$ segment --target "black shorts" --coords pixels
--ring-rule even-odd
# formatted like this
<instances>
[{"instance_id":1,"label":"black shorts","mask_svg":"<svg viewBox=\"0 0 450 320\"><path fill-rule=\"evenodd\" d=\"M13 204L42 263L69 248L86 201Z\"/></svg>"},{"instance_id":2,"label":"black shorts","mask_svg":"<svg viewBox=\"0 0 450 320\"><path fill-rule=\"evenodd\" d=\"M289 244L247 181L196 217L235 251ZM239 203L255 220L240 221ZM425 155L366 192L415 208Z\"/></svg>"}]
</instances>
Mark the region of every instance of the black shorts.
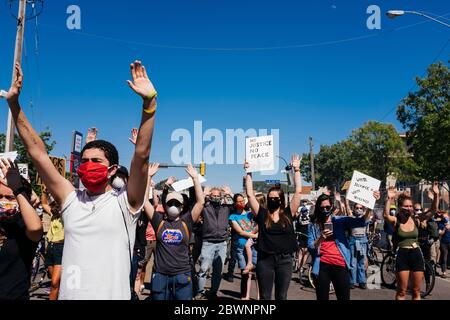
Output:
<instances>
[{"instance_id":1,"label":"black shorts","mask_svg":"<svg viewBox=\"0 0 450 320\"><path fill-rule=\"evenodd\" d=\"M49 242L47 247L47 251L45 257L45 266L47 267L51 266L60 265L62 264L62 258L64 243L55 243Z\"/></svg>"},{"instance_id":2,"label":"black shorts","mask_svg":"<svg viewBox=\"0 0 450 320\"><path fill-rule=\"evenodd\" d=\"M399 248L397 252L396 263L396 272L406 271L419 272L424 272L425 270L424 259L420 248L409 249L405 248Z\"/></svg>"},{"instance_id":3,"label":"black shorts","mask_svg":"<svg viewBox=\"0 0 450 320\"><path fill-rule=\"evenodd\" d=\"M299 247L299 248L304 249L308 247L307 243L308 237L306 235L300 234L297 236L297 240Z\"/></svg>"}]
</instances>

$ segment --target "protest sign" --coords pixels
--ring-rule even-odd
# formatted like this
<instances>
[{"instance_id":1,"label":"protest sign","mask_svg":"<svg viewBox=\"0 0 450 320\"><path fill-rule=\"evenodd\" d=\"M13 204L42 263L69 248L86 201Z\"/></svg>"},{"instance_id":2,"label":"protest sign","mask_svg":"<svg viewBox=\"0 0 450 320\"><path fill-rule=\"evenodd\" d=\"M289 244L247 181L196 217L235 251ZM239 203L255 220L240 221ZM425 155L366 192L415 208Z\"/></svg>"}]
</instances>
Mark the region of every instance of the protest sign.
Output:
<instances>
[{"instance_id":1,"label":"protest sign","mask_svg":"<svg viewBox=\"0 0 450 320\"><path fill-rule=\"evenodd\" d=\"M373 194L374 191L378 191L381 183L381 181L371 177L358 171L354 171L352 179L349 188L347 192L347 199L354 202L362 205L369 209L373 209L375 205L376 200Z\"/></svg>"},{"instance_id":2,"label":"protest sign","mask_svg":"<svg viewBox=\"0 0 450 320\"><path fill-rule=\"evenodd\" d=\"M64 158L49 156L49 157L53 164L60 174L62 176L65 178L66 172L66 159ZM36 184L42 186L44 186L43 182L39 174L36 174Z\"/></svg>"},{"instance_id":3,"label":"protest sign","mask_svg":"<svg viewBox=\"0 0 450 320\"><path fill-rule=\"evenodd\" d=\"M195 185L194 184L192 178L188 178L186 179L180 180L172 184L172 188L177 192L182 192L180 191L186 190L190 188ZM198 178L199 178L199 182L202 183L206 182L206 180L203 176L199 175Z\"/></svg>"},{"instance_id":4,"label":"protest sign","mask_svg":"<svg viewBox=\"0 0 450 320\"><path fill-rule=\"evenodd\" d=\"M249 166L248 172L252 172L269 171L274 170L274 162L275 155L274 157L273 135L268 135L270 136L265 136L249 138L246 139L246 161L248 162Z\"/></svg>"},{"instance_id":5,"label":"protest sign","mask_svg":"<svg viewBox=\"0 0 450 320\"><path fill-rule=\"evenodd\" d=\"M19 172L22 177L28 181L29 181L29 169L28 164L24 163L26 164L18 164L18 166Z\"/></svg>"}]
</instances>

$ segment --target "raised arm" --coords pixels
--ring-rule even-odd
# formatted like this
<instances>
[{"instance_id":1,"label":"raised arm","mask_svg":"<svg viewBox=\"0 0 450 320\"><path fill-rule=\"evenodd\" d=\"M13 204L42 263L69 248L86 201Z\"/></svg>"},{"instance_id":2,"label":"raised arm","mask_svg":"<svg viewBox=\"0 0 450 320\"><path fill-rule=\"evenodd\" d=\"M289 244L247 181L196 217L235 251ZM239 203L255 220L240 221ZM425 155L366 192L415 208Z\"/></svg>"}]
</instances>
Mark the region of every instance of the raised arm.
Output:
<instances>
[{"instance_id":1,"label":"raised arm","mask_svg":"<svg viewBox=\"0 0 450 320\"><path fill-rule=\"evenodd\" d=\"M300 207L301 199L302 186L301 181L301 175L300 166L301 160L299 156L297 155L293 155L292 157L291 164L293 168L294 172L294 178L295 192L292 199L290 206L292 216L296 217L298 214L298 208Z\"/></svg>"},{"instance_id":2,"label":"raised arm","mask_svg":"<svg viewBox=\"0 0 450 320\"><path fill-rule=\"evenodd\" d=\"M245 179L246 192L250 206L252 210L254 215L257 216L259 212L260 206L260 205L255 196L253 188L252 174L248 172L249 165L247 161L245 161L244 168L245 169L247 173Z\"/></svg>"},{"instance_id":3,"label":"raised arm","mask_svg":"<svg viewBox=\"0 0 450 320\"><path fill-rule=\"evenodd\" d=\"M47 153L44 143L36 132L32 127L20 106L19 101L19 97L23 82L23 73L18 62L15 66L17 75L7 95L8 104L11 111L14 122L20 137L37 170L45 185L57 202L62 206L66 198L74 189L71 183L63 177L62 177L54 166Z\"/></svg>"},{"instance_id":4,"label":"raised arm","mask_svg":"<svg viewBox=\"0 0 450 320\"><path fill-rule=\"evenodd\" d=\"M373 210L371 209L367 209L365 215L364 214L365 221L370 220L372 216L373 212ZM380 190L379 192L378 190L373 192L373 195L376 201L376 202L380 200L381 196Z\"/></svg>"},{"instance_id":5,"label":"raised arm","mask_svg":"<svg viewBox=\"0 0 450 320\"><path fill-rule=\"evenodd\" d=\"M0 159L0 167L4 176L0 181L4 185L11 189L16 197L26 229L26 236L32 241L36 242L41 239L43 232L43 228L42 223L37 213L31 204L27 194L26 193L26 188L23 182L24 181L20 175L18 167L10 160Z\"/></svg>"},{"instance_id":6,"label":"raised arm","mask_svg":"<svg viewBox=\"0 0 450 320\"><path fill-rule=\"evenodd\" d=\"M95 141L97 140L97 136L98 130L94 127L92 128L88 128L88 132L86 138L86 144L91 143L89 142Z\"/></svg>"},{"instance_id":7,"label":"raised arm","mask_svg":"<svg viewBox=\"0 0 450 320\"><path fill-rule=\"evenodd\" d=\"M190 164L186 167L186 171L188 174L192 179L194 183L195 194L196 196L196 201L191 211L192 218L194 222L197 222L204 207L205 201L203 191L201 185L199 181L198 174L197 170Z\"/></svg>"},{"instance_id":8,"label":"raised arm","mask_svg":"<svg viewBox=\"0 0 450 320\"><path fill-rule=\"evenodd\" d=\"M159 169L159 163L154 163L149 166L148 173L148 185L146 189L145 196L144 212L146 214L150 221L152 220L154 212L156 207L150 203L149 198L150 200L150 196L149 192L151 188L152 178L155 176Z\"/></svg>"},{"instance_id":9,"label":"raised arm","mask_svg":"<svg viewBox=\"0 0 450 320\"><path fill-rule=\"evenodd\" d=\"M141 122L137 137L135 150L130 167L130 175L127 187L128 202L133 213L137 214L144 203L148 177L148 164L152 141L155 121L156 105L156 91L153 85L149 79L145 68L140 61L135 61L131 66L132 81L128 81L128 84L135 93L142 97L143 101L143 108Z\"/></svg>"},{"instance_id":10,"label":"raised arm","mask_svg":"<svg viewBox=\"0 0 450 320\"><path fill-rule=\"evenodd\" d=\"M387 196L384 213L384 217L385 221L395 226L397 221L397 218L393 216L390 215L390 209L391 205L395 204L396 190L395 188L389 188L388 191Z\"/></svg>"},{"instance_id":11,"label":"raised arm","mask_svg":"<svg viewBox=\"0 0 450 320\"><path fill-rule=\"evenodd\" d=\"M432 205L430 210L426 211L421 215L419 216L419 220L422 221L427 221L433 217L435 215L439 208L440 195L439 184L436 180L435 182L433 182L432 192L433 196Z\"/></svg>"}]
</instances>

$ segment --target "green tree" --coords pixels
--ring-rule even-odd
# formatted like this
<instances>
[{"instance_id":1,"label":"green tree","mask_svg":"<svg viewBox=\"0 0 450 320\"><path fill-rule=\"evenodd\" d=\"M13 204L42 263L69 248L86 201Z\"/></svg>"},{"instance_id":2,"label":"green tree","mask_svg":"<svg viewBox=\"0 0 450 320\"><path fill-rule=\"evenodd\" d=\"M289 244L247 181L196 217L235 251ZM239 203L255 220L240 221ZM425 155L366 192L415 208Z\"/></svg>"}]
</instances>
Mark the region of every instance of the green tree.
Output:
<instances>
[{"instance_id":1,"label":"green tree","mask_svg":"<svg viewBox=\"0 0 450 320\"><path fill-rule=\"evenodd\" d=\"M406 149L406 145L394 127L389 124L385 124L373 121L370 121L362 127L353 131L349 138L331 145L321 145L320 150L315 156L314 160L315 164L316 186L327 187L330 189L340 191L345 181L350 180L354 170L360 171L384 182L388 174L395 173L399 179L406 181L413 182L417 180L415 163L411 158ZM308 182L311 182L311 169L310 158L308 154L304 154L301 168L304 179Z\"/></svg>"},{"instance_id":2,"label":"green tree","mask_svg":"<svg viewBox=\"0 0 450 320\"><path fill-rule=\"evenodd\" d=\"M314 159L315 165L316 187L320 186L339 191L346 180L350 179L353 171L353 160L352 155L354 147L351 141L345 140L329 146L327 145L321 145L319 153L316 154ZM311 182L311 163L309 154L304 154L303 157L301 169L305 181Z\"/></svg>"},{"instance_id":3,"label":"green tree","mask_svg":"<svg viewBox=\"0 0 450 320\"><path fill-rule=\"evenodd\" d=\"M418 167L418 171L421 178L430 181L441 181L450 179L450 72L448 66L440 62L431 65L428 69L426 77L422 79L417 76L416 81L419 89L415 92L410 92L406 98L402 99L397 111L398 120L402 123L403 127L408 130L408 141L411 145L414 159Z\"/></svg>"},{"instance_id":4,"label":"green tree","mask_svg":"<svg viewBox=\"0 0 450 320\"><path fill-rule=\"evenodd\" d=\"M32 186L35 191L40 195L40 188L36 184L36 174L37 172L32 162L30 157L23 144L19 136L15 133L14 140L14 148L18 153L17 163L27 163L29 167L29 174L31 181ZM51 140L52 136L51 130L50 132L48 128L46 130L40 133L40 137L44 143L45 146L48 154L51 152L56 144L56 142ZM0 134L0 153L4 152L5 148L6 138L5 134Z\"/></svg>"},{"instance_id":5,"label":"green tree","mask_svg":"<svg viewBox=\"0 0 450 320\"><path fill-rule=\"evenodd\" d=\"M395 173L399 180L412 182L416 182L417 178L415 175L416 168L410 154L408 154L405 141L402 140L394 126L390 124L385 124L374 121L369 121L362 127L353 131L349 139L354 147L351 157L353 158L352 164L354 169L365 173L384 182L388 174Z\"/></svg>"}]
</instances>

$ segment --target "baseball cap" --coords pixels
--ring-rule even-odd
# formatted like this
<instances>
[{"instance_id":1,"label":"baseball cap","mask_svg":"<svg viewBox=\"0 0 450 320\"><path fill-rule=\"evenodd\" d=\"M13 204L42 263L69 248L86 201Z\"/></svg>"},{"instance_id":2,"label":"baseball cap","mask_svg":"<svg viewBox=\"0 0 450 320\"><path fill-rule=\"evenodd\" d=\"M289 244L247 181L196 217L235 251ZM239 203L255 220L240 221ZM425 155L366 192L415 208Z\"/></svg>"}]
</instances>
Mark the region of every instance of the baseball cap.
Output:
<instances>
[{"instance_id":1,"label":"baseball cap","mask_svg":"<svg viewBox=\"0 0 450 320\"><path fill-rule=\"evenodd\" d=\"M167 205L167 203L172 200L176 200L183 204L184 202L183 196L178 192L172 192L168 194L165 201Z\"/></svg>"}]
</instances>

